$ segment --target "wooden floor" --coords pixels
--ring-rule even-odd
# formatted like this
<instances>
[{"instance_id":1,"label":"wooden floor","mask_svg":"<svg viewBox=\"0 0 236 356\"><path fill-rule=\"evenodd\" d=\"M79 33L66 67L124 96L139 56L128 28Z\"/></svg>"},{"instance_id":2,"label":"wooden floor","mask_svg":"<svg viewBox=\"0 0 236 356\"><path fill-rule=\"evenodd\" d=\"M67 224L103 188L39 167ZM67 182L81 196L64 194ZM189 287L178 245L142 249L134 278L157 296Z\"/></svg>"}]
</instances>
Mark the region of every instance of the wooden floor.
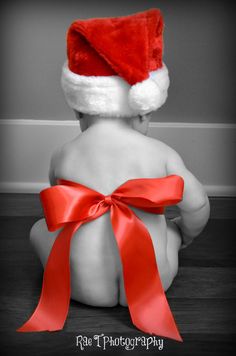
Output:
<instances>
[{"instance_id":1,"label":"wooden floor","mask_svg":"<svg viewBox=\"0 0 236 356\"><path fill-rule=\"evenodd\" d=\"M120 336L133 338L137 336L148 336L135 329L130 320L128 309L123 307L105 308L95 308L72 302L70 308L69 315L63 331L51 333L19 333L15 331L30 315L36 306L41 289L42 269L39 262L30 246L28 238L30 228L37 219L42 216L42 212L37 195L23 194L1 194L0 199L0 220L1 226L0 235L1 287L0 305L1 311L0 327L1 349L1 355L74 355L83 353L83 355L116 353L118 355L183 355L189 356L212 355L229 355L235 350L236 330L236 310L235 306L236 292L236 268L235 249L236 227L236 199L225 198L211 199L211 218L203 233L197 238L193 244L180 252L180 267L178 276L167 293L169 302L184 341L180 343L170 340L164 339L164 349L160 352L153 346L148 350L144 347L137 348L132 351L127 351L123 348L109 347L104 351L95 346L88 348L83 352L76 346L75 339L76 335L92 336L96 334L104 334L114 338ZM169 209L167 213L168 217L176 215L175 209Z\"/></svg>"}]
</instances>

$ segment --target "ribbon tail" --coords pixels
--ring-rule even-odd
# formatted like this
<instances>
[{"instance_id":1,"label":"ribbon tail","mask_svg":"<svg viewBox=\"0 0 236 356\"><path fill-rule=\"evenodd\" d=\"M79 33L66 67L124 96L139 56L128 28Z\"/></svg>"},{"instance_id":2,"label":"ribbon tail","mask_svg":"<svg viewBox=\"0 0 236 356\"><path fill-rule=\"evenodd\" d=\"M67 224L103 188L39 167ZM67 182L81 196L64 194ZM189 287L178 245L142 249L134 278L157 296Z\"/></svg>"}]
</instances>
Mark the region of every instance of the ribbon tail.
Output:
<instances>
[{"instance_id":1,"label":"ribbon tail","mask_svg":"<svg viewBox=\"0 0 236 356\"><path fill-rule=\"evenodd\" d=\"M44 273L42 289L38 305L29 320L19 328L16 331L21 332L50 331L62 330L68 313L70 301L70 265L69 261L70 257L70 243L73 235L82 223L71 223L66 225L57 237L54 243L47 262Z\"/></svg>"},{"instance_id":2,"label":"ribbon tail","mask_svg":"<svg viewBox=\"0 0 236 356\"><path fill-rule=\"evenodd\" d=\"M133 324L139 329L147 333L170 338L178 341L182 340L169 306L163 289L156 261L155 253L150 235L144 224L128 207L120 203L112 206L111 211L111 220L114 232L117 242L121 258L123 270L124 282L127 300L130 313Z\"/></svg>"}]
</instances>

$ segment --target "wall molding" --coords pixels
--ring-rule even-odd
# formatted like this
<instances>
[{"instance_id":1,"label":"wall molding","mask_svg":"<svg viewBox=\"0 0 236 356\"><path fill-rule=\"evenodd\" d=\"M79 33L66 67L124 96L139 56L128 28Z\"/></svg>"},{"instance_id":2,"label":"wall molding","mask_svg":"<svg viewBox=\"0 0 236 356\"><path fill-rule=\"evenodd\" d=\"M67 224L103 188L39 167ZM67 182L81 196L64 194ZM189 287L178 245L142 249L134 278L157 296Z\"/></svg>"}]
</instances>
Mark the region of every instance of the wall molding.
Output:
<instances>
[{"instance_id":1,"label":"wall molding","mask_svg":"<svg viewBox=\"0 0 236 356\"><path fill-rule=\"evenodd\" d=\"M0 120L1 144L1 148L0 167L1 171L0 178L0 192L5 193L37 193L49 185L47 176L49 167L50 157L55 148L79 134L79 126L76 120L71 121L51 120L27 120L23 119L15 120ZM180 122L176 123L168 122L150 122L149 135L155 138L163 141L177 150L183 158L186 165L197 177L203 184L209 196L236 196L236 182L234 165L236 161L235 153L236 151L236 124L212 123L192 123Z\"/></svg>"},{"instance_id":2,"label":"wall molding","mask_svg":"<svg viewBox=\"0 0 236 356\"><path fill-rule=\"evenodd\" d=\"M45 126L65 126L74 127L78 126L78 122L75 120L58 120L26 119L0 119L0 126L18 125ZM169 128L167 127L176 128L202 128L225 129L231 129L236 130L236 124L226 123L201 123L195 122L197 123L179 122L150 122L150 128L154 127L157 128Z\"/></svg>"},{"instance_id":3,"label":"wall molding","mask_svg":"<svg viewBox=\"0 0 236 356\"><path fill-rule=\"evenodd\" d=\"M0 182L0 193L38 193L49 186L49 183L45 182L46 183L38 182ZM210 185L204 185L204 187L209 196L214 197L235 197L236 195L236 186L230 186Z\"/></svg>"}]
</instances>

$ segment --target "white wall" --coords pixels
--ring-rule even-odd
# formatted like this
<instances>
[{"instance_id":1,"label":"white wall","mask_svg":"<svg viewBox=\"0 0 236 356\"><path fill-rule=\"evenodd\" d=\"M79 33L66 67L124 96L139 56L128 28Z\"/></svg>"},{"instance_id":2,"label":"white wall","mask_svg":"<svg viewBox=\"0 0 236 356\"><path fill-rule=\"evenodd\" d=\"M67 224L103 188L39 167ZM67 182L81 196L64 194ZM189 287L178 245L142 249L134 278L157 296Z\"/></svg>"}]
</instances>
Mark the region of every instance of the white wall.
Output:
<instances>
[{"instance_id":1,"label":"white wall","mask_svg":"<svg viewBox=\"0 0 236 356\"><path fill-rule=\"evenodd\" d=\"M55 148L79 134L80 130L77 121L16 120L0 120L1 140L1 157L0 166L1 170L0 179L0 191L5 192L37 192L49 185L48 178L48 172L50 159L51 155ZM235 137L236 129L236 125L228 124L151 123L149 131L149 135L165 142L175 149L180 153L184 160L186 165L205 186L209 195L214 196L236 196L236 176L235 172L236 152L236 142Z\"/></svg>"},{"instance_id":2,"label":"white wall","mask_svg":"<svg viewBox=\"0 0 236 356\"><path fill-rule=\"evenodd\" d=\"M165 19L164 46L164 60L169 69L171 83L167 103L154 116L154 121L163 122L204 122L233 123L235 119L234 92L236 83L233 74L235 65L233 40L235 19L232 1L206 0L191 1L187 0L134 0L120 0L116 1L104 0L60 0L56 1L50 0L10 0L1 2L1 19L0 23L1 35L1 84L4 95L4 100L1 95L1 108L0 119L73 120L73 113L66 105L60 85L61 68L66 58L66 34L69 24L78 18L117 16L125 15L152 7L159 7L162 11Z\"/></svg>"},{"instance_id":3,"label":"white wall","mask_svg":"<svg viewBox=\"0 0 236 356\"><path fill-rule=\"evenodd\" d=\"M52 150L75 135L76 124L73 113L66 105L60 85L61 67L66 57L66 31L71 22L78 18L117 16L125 15L152 7L158 7L163 11L165 22L165 37L164 60L169 68L171 83L167 102L154 116L149 135L160 138L175 148L183 157L187 165L204 184L211 195L234 195L236 182L234 167L236 147L235 130L235 102L234 49L233 42L234 10L233 1L201 0L197 1L181 0L177 1L171 0L121 0L117 1L103 0L60 0L22 1L12 0L2 2L0 28L2 36L1 51L1 102L0 125L1 134L0 141L1 150L0 155L0 187L2 191L35 192L48 184L47 173Z\"/></svg>"}]
</instances>

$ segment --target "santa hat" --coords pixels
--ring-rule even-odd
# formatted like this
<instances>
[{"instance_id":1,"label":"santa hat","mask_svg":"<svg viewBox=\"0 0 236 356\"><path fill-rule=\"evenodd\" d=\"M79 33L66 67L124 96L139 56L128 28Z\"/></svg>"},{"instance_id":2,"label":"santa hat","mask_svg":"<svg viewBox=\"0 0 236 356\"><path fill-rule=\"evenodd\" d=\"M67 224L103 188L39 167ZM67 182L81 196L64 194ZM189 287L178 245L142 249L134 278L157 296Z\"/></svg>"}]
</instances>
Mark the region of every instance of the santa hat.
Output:
<instances>
[{"instance_id":1,"label":"santa hat","mask_svg":"<svg viewBox=\"0 0 236 356\"><path fill-rule=\"evenodd\" d=\"M100 116L130 117L147 113L157 109L166 101L169 84L168 70L162 61L163 49L163 19L159 9L151 9L146 11L123 17L80 20L73 22L68 31L67 38L67 50L68 60L63 66L61 83L68 105L79 112Z\"/></svg>"}]
</instances>

